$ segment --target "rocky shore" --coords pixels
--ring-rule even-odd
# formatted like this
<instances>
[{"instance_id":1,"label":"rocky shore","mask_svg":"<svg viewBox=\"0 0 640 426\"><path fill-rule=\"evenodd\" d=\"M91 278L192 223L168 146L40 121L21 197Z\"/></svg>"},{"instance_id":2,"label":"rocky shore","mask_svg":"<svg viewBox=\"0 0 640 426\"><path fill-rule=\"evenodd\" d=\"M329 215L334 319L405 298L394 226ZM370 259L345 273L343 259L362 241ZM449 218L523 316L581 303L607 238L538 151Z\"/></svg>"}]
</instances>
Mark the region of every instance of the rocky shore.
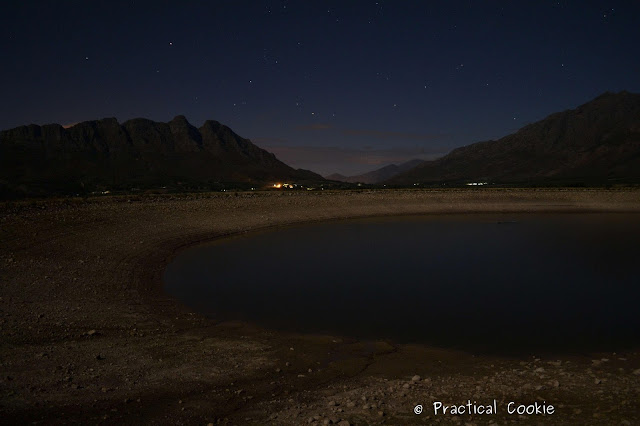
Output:
<instances>
[{"instance_id":1,"label":"rocky shore","mask_svg":"<svg viewBox=\"0 0 640 426\"><path fill-rule=\"evenodd\" d=\"M487 357L416 345L358 341L332 336L302 335L266 330L251 324L203 318L163 293L161 277L166 264L177 251L192 244L233 234L296 223L364 216L491 212L640 212L640 190L587 190L478 189L472 190L433 190L266 192L131 196L4 203L0 207L0 415L7 424L43 423L124 424L136 423L173 424L456 424L640 424L640 352L636 349L614 353L584 354L549 358L537 353L521 358ZM445 405L491 405L496 401L496 414L434 414L433 403L438 401ZM544 403L555 406L554 414L509 414L507 405Z\"/></svg>"}]
</instances>

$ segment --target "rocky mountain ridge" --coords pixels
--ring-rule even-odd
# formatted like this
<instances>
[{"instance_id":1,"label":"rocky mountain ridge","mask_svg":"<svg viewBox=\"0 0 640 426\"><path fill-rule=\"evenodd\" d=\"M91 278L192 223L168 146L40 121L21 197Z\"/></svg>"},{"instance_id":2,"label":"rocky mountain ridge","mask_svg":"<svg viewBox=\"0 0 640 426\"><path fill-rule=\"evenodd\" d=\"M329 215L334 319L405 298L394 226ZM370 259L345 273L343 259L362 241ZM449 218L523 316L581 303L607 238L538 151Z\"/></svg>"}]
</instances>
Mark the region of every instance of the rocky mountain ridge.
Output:
<instances>
[{"instance_id":1,"label":"rocky mountain ridge","mask_svg":"<svg viewBox=\"0 0 640 426\"><path fill-rule=\"evenodd\" d=\"M167 123L157 122L142 118L131 119L121 124L114 118L82 122L67 128L58 124L22 126L0 132L0 187L4 193L45 194L74 192L99 188L128 188L134 186L148 187L161 185L186 184L193 186L206 186L221 182L264 183L281 180L308 181L323 181L322 177L310 171L296 170L281 162L272 154L233 132L230 128L216 121L207 120L199 129L190 124L185 117L180 115Z\"/></svg>"},{"instance_id":2,"label":"rocky mountain ridge","mask_svg":"<svg viewBox=\"0 0 640 426\"><path fill-rule=\"evenodd\" d=\"M414 168L391 178L385 183L398 185L477 182L529 184L568 183L598 184L640 182L640 95L623 91L619 93L606 93L574 109L552 114L544 119L526 126L515 133L499 139L476 143L453 150L445 156L432 161L426 161Z\"/></svg>"}]
</instances>

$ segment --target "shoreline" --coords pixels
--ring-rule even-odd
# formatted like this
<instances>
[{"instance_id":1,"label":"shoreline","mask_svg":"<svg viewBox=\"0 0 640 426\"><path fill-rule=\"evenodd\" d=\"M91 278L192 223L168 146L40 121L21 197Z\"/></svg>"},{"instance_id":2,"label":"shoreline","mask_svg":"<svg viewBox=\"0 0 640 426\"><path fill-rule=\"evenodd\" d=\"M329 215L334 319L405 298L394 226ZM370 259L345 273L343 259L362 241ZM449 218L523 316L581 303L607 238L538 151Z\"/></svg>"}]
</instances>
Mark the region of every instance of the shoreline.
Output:
<instances>
[{"instance_id":1,"label":"shoreline","mask_svg":"<svg viewBox=\"0 0 640 426\"><path fill-rule=\"evenodd\" d=\"M558 408L553 420L579 424L596 424L603 409L593 401L603 384L630 401L640 393L640 376L632 373L640 367L640 356L634 350L594 365L589 357L571 356L556 366L548 361L484 357L417 345L394 345L384 342L361 342L327 336L313 336L267 330L252 325L217 321L196 315L163 291L162 275L167 264L180 250L216 239L293 225L354 218L423 214L472 213L640 212L640 190L460 190L351 191L324 193L279 193L203 194L107 198L75 203L66 201L6 204L0 209L4 241L0 257L4 273L2 299L2 336L7 345L0 352L6 374L0 385L3 396L0 411L5 417L21 421L50 420L64 412L70 420L115 423L123 421L209 423L297 424L326 419L348 421L352 424L425 422L425 417L412 414L412 403L444 391L451 395L460 392L451 380L452 374L462 375L460 400L475 397L477 379L492 373L497 387L483 399L509 397L505 384L511 382L520 396L547 391L553 402L572 409ZM638 421L638 408L628 404L613 413L621 420ZM539 389L529 382L539 380L548 383ZM521 375L508 373L520 369Z\"/></svg>"}]
</instances>

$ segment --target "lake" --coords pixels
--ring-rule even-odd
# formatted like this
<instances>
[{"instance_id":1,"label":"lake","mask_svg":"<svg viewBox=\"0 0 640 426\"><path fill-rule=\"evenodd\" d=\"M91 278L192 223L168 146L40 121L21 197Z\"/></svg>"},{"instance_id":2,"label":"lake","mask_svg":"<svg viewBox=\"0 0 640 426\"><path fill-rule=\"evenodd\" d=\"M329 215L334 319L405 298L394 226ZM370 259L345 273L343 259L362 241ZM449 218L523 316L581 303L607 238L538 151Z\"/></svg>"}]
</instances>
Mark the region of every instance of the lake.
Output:
<instances>
[{"instance_id":1,"label":"lake","mask_svg":"<svg viewBox=\"0 0 640 426\"><path fill-rule=\"evenodd\" d=\"M219 320L243 320L277 330L329 334L368 340L387 340L397 343L418 343L483 353L516 354L529 353L611 351L640 346L640 214L495 214L439 215L358 219L291 226L225 238L183 250L168 264L164 277L166 291L198 312Z\"/></svg>"}]
</instances>

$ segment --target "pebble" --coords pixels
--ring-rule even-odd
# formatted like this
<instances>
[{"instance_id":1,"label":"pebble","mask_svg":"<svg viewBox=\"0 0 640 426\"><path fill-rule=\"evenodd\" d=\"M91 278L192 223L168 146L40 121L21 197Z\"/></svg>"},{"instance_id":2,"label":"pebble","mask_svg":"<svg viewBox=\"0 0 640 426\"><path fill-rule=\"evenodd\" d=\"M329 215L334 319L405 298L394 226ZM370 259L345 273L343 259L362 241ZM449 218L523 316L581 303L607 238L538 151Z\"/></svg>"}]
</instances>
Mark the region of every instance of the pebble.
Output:
<instances>
[{"instance_id":1,"label":"pebble","mask_svg":"<svg viewBox=\"0 0 640 426\"><path fill-rule=\"evenodd\" d=\"M408 404L407 400L401 400L397 395L402 392L401 388L405 385L405 389L414 389L407 391L408 394L412 394L416 388L421 388L421 385L427 383L428 378L423 380L419 375L409 376L407 374L402 381L402 376L395 378L394 379L384 383L384 391L380 392L381 387L378 388L378 391L374 390L370 387L362 387L358 391L356 387L352 387L348 392L352 392L350 396L353 401L358 401L364 392L368 392L369 400L369 405L372 402L377 402L376 397L384 400L388 395L390 398L386 404L382 404L386 412L386 417L383 411L378 411L382 408L374 409L369 408L370 414L360 411L360 412L354 407L357 407L357 402L354 402L342 396L335 395L336 401L330 401L328 406L333 407L339 406L342 407L350 407L346 411L349 413L353 412L358 418L358 422L362 421L360 417L365 418L365 416L369 416L370 421L378 423L385 421L389 422L388 416L394 416L398 410L396 404ZM611 366L611 372L607 373L608 369L602 372L599 372L600 368L604 367L603 363L607 362L607 359L600 359L600 367L592 366L593 371L602 378L598 379L594 376L588 376L583 374L584 366L581 360L581 364L575 366L575 368L571 368L572 363L567 363L567 373L574 374L571 376L561 376L558 374L557 377L563 377L563 389L569 389L573 392L583 388L585 392L590 392L595 394L603 389L603 385L597 386L595 390L593 387L595 385L588 386L588 382L591 381L597 383L604 381L604 385L611 383L611 387L617 390L618 388L613 385L616 384L630 384L637 383L636 379L631 377L630 372L636 378L640 376L640 366L635 363L636 358L634 354L630 354L629 357L635 361L633 362L628 362L624 374L621 374L616 371L618 366L623 364L615 365ZM509 385L518 390L518 385L524 382L527 378L533 382L533 385L537 385L535 376L530 374L531 370L535 368L535 364L529 363L522 363L528 367L523 367L513 370L505 368L498 370L503 376L496 376L497 380L497 384L493 388L488 382L491 377L487 376L481 389L475 389L479 392L488 391L486 392L496 391L496 389L503 389L500 387ZM93 363L92 357L96 354L95 349L91 350L92 345L90 342L98 343L98 340L103 341L102 336L103 332L109 334L103 338L108 342L111 337L109 333L101 329L101 333L99 335L100 339L91 339L85 338L86 340L81 343L83 347L87 347L88 351L84 352L83 356L77 358L89 365L95 367L96 373L105 374L109 373L101 369L108 368L110 367L104 363ZM460 389L472 389L476 387L477 382L463 379L458 390L457 385L451 378L437 376L439 377L433 379L439 384L438 388L434 387L433 391L434 393L439 392L440 384L445 391L446 389L450 395L457 395L461 392L464 392ZM558 388L560 384L558 380L553 380L552 377L558 373L561 362L562 361L551 361L549 362L545 362L541 365L547 365L551 372L555 373L545 380L540 379L539 381L543 383L546 388ZM99 333L95 330L90 330L86 329L87 325L93 325L100 326L100 323L88 324L85 323L84 327L79 327L79 332L77 331L78 321L71 330L66 331L71 337L68 339L71 341L77 337L79 333L82 333L82 328L85 328L85 334L87 336L93 336ZM122 353L114 349L107 349L106 344L101 350L108 351L110 361L116 362L122 358ZM77 379L79 383L85 383L85 380L79 380L83 378L82 373L84 367L81 363L78 369L73 370L74 374L78 374ZM304 364L301 362L309 362L309 360L301 361L295 361L297 366L302 368L293 370L293 368L289 368L290 372L291 370L301 372ZM58 359L59 352L52 350L50 355L53 359L51 362ZM634 402L630 393L625 394L625 396L630 399L628 407L634 407ZM65 383L64 389L77 386L71 384L76 382L71 380L69 376L69 382ZM64 376L64 368L60 368L59 373L56 373L56 379L59 379ZM274 403L277 403L281 401L282 396L278 395L279 396L273 395ZM327 409L324 405L325 414L333 415L332 411L335 412L338 410ZM616 419L623 424L630 425L630 422L622 420L621 416ZM65 333L64 325L58 326L60 329L60 337ZM624 361L626 358L617 358L615 355L610 359ZM345 425L349 425L349 421L343 421L338 424ZM10 371L8 369L5 374L9 373L13 374L16 369L15 368ZM114 393L116 398L119 393L113 392L113 389L109 389L109 393ZM334 424L338 422L330 418L331 423L327 424ZM350 416L347 414L334 414L338 416ZM589 357L586 361L587 366L591 363ZM373 413L383 416L374 418ZM50 368L49 363L44 363L43 361L44 366ZM570 414L573 407L566 409ZM276 372L280 373L282 368L277 368ZM48 310L46 314L48 318L51 315ZM358 392L359 396L353 396L354 392ZM90 389L92 392L99 392L98 387L94 391ZM302 420L305 417L298 417L298 421ZM423 371L423 374L429 374L429 371ZM334 385L335 388L340 388L343 386ZM282 357L276 365L283 365L280 364ZM4 369L8 367L4 365L0 365ZM594 396L594 401L600 397ZM124 401L121 396L118 401ZM608 368L612 363L611 361L607 365ZM627 417L632 421L635 420L631 417ZM423 420L426 417L425 414L422 415ZM462 418L462 423L464 423L465 418ZM302 351L298 352L305 352L304 347ZM287 361L287 366L291 365ZM636 364L636 369L632 368ZM541 369L536 369L537 373ZM18 378L20 378L20 374L18 372ZM131 377L135 377L135 372ZM11 380L8 376L6 380ZM326 404L326 399L322 400ZM319 419L324 420L324 416ZM514 363L515 368L518 364ZM105 387L104 392L108 391ZM621 409L620 414L624 413ZM54 315L54 321L57 319ZM575 379L571 379L570 377L575 377ZM529 385L532 390L533 386ZM511 367L510 363L507 367ZM66 374L70 374L68 370ZM620 374L617 376L613 376L616 374ZM102 379L94 380L94 382ZM425 385L425 389L429 388ZM627 407L627 412L630 410ZM34 318L29 317L30 320ZM72 317L69 319L76 319ZM44 349L40 349L41 352ZM359 403L363 404L365 403L361 402ZM412 406L408 408L410 410ZM584 385L586 382L587 386Z\"/></svg>"}]
</instances>

